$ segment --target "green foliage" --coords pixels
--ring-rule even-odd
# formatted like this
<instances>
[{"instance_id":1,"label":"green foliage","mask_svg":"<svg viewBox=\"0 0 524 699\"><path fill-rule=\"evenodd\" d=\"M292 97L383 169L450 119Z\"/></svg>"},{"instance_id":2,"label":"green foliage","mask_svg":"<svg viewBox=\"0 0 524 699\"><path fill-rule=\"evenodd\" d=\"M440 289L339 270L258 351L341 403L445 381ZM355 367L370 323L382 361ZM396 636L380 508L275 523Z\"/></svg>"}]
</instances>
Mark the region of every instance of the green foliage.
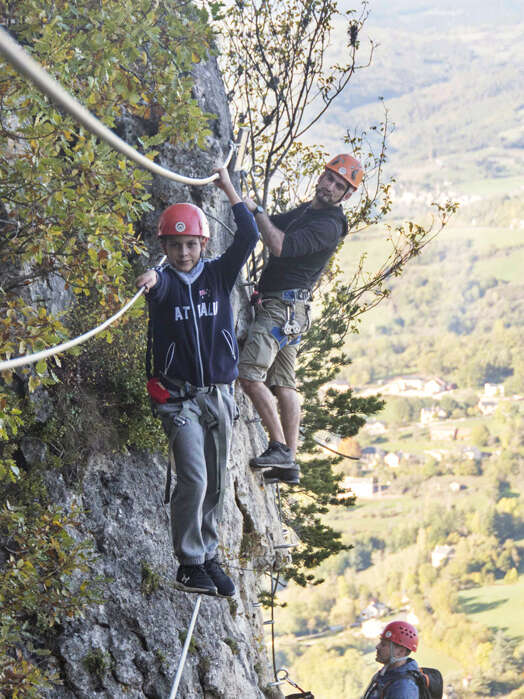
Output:
<instances>
[{"instance_id":1,"label":"green foliage","mask_svg":"<svg viewBox=\"0 0 524 699\"><path fill-rule=\"evenodd\" d=\"M82 356L75 361L76 376L80 378L82 385L96 396L104 423L115 430L116 444L119 449L137 448L155 452L165 450L165 439L159 420L153 416L150 401L145 386L145 373L146 333L147 321L144 306L141 306L113 331L111 344L97 339L93 340L85 348Z\"/></svg>"},{"instance_id":2,"label":"green foliage","mask_svg":"<svg viewBox=\"0 0 524 699\"><path fill-rule=\"evenodd\" d=\"M486 425L480 424L473 427L471 433L471 440L473 444L480 447L487 446L489 441L490 432Z\"/></svg>"},{"instance_id":3,"label":"green foliage","mask_svg":"<svg viewBox=\"0 0 524 699\"><path fill-rule=\"evenodd\" d=\"M304 648L293 663L293 676L301 686L324 699L338 699L342 697L354 697L359 696L363 693L367 681L371 676L371 671L364 659L362 649L357 647L344 647L335 642L319 643Z\"/></svg>"},{"instance_id":4,"label":"green foliage","mask_svg":"<svg viewBox=\"0 0 524 699\"><path fill-rule=\"evenodd\" d=\"M392 279L390 285L395 307L402 310L402 326L395 322L396 315L390 307L384 306L371 310L359 334L347 339L344 349L351 352L353 363L344 373L351 383L361 385L396 375L411 374L438 375L462 388L478 389L485 382L505 383L507 396L520 392L522 331L524 319L518 300L522 295L520 280L509 283L492 276L499 258L519 267L513 242L519 234L501 228L477 229L462 227L453 224L442 232L437 240L406 268L401 280ZM382 232L378 229L348 241L341 252L341 266L353 269L354 259L367 251L370 268L380 265L382 252ZM480 292L475 299L465 300L473 278L478 281ZM456 332L448 326L453 315L461 319L463 333ZM463 408L440 403L445 410ZM442 283L442 270L446 268L446 284ZM487 266L479 270L480 261ZM487 249L479 248L483 243Z\"/></svg>"},{"instance_id":5,"label":"green foliage","mask_svg":"<svg viewBox=\"0 0 524 699\"><path fill-rule=\"evenodd\" d=\"M0 481L4 497L0 514L0 533L6 557L0 572L1 632L1 693L7 696L40 696L43 686L57 679L40 655L57 624L81 614L84 607L98 599L96 580L89 585L84 578L93 561L88 543L75 540L69 532L78 525L79 512L48 508L42 472L58 467L66 478L77 483L90 454L97 449L156 448L165 442L157 425L153 423L143 382L144 333L136 333L136 321L143 318L141 308L133 308L122 325L106 331L81 356L78 351L2 375L0 386ZM86 331L114 313L131 294L132 261L145 250L137 233L142 216L151 210L149 187L152 178L88 133L53 104L5 62L0 62L0 340L4 356L29 354ZM186 3L167 2L152 4L142 0L113 3L22 0L2 4L0 21L36 60L106 125L128 141L134 128L137 149L154 160L159 145L203 147L209 134L209 116L199 108L193 94L192 67L210 52L213 39L207 11ZM86 657L86 667L97 677L109 668L96 649ZM39 458L27 463L19 444L22 440L39 446ZM158 582L154 570L143 579L148 594ZM62 311L50 302L60 294Z\"/></svg>"},{"instance_id":6,"label":"green foliage","mask_svg":"<svg viewBox=\"0 0 524 699\"><path fill-rule=\"evenodd\" d=\"M370 97L381 92L385 72L396 66L388 85L394 99L396 128L392 139L403 181L395 184L396 195L405 191L403 213L422 208L437 189L444 195L454 190L446 180L460 183L477 201L460 207L461 226L448 227L397 279L390 279L391 300L366 314L357 334L348 334L343 348L354 361L340 372L350 385L380 389L380 380L396 375L413 374L438 375L460 387L438 403L453 418L478 416L479 389L485 381L504 382L506 397L522 393L521 349L523 342L521 238L522 200L507 191L521 188L520 153L489 137L483 150L483 124L494 118L514 129L519 81L511 58L499 90L490 94L495 110L466 125L460 105L473 104L485 92L486 70L471 70L485 61L481 53L470 59L480 37L455 16L455 33L451 36L435 16L433 31L418 33L427 19L412 0L403 1L401 27L397 8L379 9L375 28L387 17L387 25L376 38L382 42L375 69L331 111L327 124L333 127L332 144L339 140L338 125L349 119L368 124L371 112ZM506 642L510 635L522 636L522 581L513 589L506 583L522 571L521 507L523 487L522 415L518 399L502 401L496 415L483 421L490 433L480 435L494 455L476 462L459 456L461 442L432 443L412 425L418 415L410 410L411 399L401 406L387 396L388 405L379 420L397 411L397 424L407 420L417 439L403 440L389 428L384 449L414 451L422 463L424 450L441 451L442 459L430 458L420 466L414 460L396 470L376 466L372 473L389 486L385 497L359 501L349 513L330 512L328 522L344 531L343 540L357 543L372 532L386 541L384 550L375 552L371 567L358 572L346 564L352 552L343 552L322 564L316 574L329 578L325 586L291 592L280 625L287 634L305 631L309 619L322 620L323 588L348 585L339 598L355 605L358 614L374 596L396 610L384 623L409 610L417 615L422 638L421 653L435 654L434 665L441 667L440 658L460 660L453 676L445 674L460 699L484 696L521 696L523 654ZM321 673L333 660L327 651L331 644L344 650L357 645L348 620L342 633L323 639L308 639L308 658L301 662L305 644L282 639L286 662L303 686L329 697L332 683L339 682L333 696L361 696L363 688L345 692L340 680L352 669L335 668L336 680ZM384 251L382 226L351 237L340 252L340 267L350 271L364 252L370 270L380 267ZM435 570L430 562L434 545L446 543L456 548L453 557ZM456 105L455 116L443 121L442 98ZM468 587L469 608L457 603L456 592ZM413 63L414 51L420 44L425 71ZM499 23L494 29L499 39L510 36ZM498 628L502 633L501 652L494 654ZM502 169L520 176L511 180L501 177ZM413 121L413 86L419 118ZM371 675L371 654L361 677ZM450 482L459 481L462 490L451 493ZM479 182L476 175L493 170L488 179ZM470 679L467 689L462 686L462 676ZM406 33L409 26L417 25L417 32ZM449 90L440 89L444 76ZM489 11L477 4L480 14ZM359 435L362 445L369 437Z\"/></svg>"},{"instance_id":7,"label":"green foliage","mask_svg":"<svg viewBox=\"0 0 524 699\"><path fill-rule=\"evenodd\" d=\"M45 508L37 506L15 507L6 503L0 511L0 530L3 549L7 556L0 573L0 687L2 694L17 696L37 696L37 689L56 679L54 672L46 668L44 660L48 652L41 649L41 639L56 626L67 619L82 616L83 608L100 599L100 580L85 578L94 559L91 546L88 542L75 540L68 530L78 525L79 509L73 508L68 514L57 508ZM25 655L13 649L18 647L27 649Z\"/></svg>"},{"instance_id":8,"label":"green foliage","mask_svg":"<svg viewBox=\"0 0 524 699\"><path fill-rule=\"evenodd\" d=\"M65 340L72 318L48 308L45 283L69 293L71 301L90 301L91 321L110 314L122 305L127 289L123 279L130 274L129 255L143 250L134 230L138 220L151 208L147 186L152 176L128 164L121 156L76 125L7 64L2 64L0 120L0 198L2 202L2 231L0 289L0 342L7 356L30 353ZM154 8L148 2L94 3L83 7L61 0L52 6L40 0L24 0L4 6L2 20L16 38L108 127L123 131L126 119L133 118L141 133L139 147L154 159L156 143L204 144L209 115L201 113L192 95L191 67L208 53L212 38L205 11L186 4L166 3ZM19 403L5 388L0 396L4 416L0 433L4 438L16 435L20 422ZM29 381L29 389L57 380L51 368L60 362L57 358L20 371Z\"/></svg>"},{"instance_id":9,"label":"green foliage","mask_svg":"<svg viewBox=\"0 0 524 699\"><path fill-rule=\"evenodd\" d=\"M146 561L142 561L141 570L141 591L147 598L154 594L159 588L161 586L162 578L160 573L152 568Z\"/></svg>"},{"instance_id":10,"label":"green foliage","mask_svg":"<svg viewBox=\"0 0 524 699\"><path fill-rule=\"evenodd\" d=\"M198 653L199 647L193 634L189 643L188 649L188 653L193 654ZM179 640L181 644L185 644L187 637L187 630L179 630L178 633Z\"/></svg>"},{"instance_id":11,"label":"green foliage","mask_svg":"<svg viewBox=\"0 0 524 699\"><path fill-rule=\"evenodd\" d=\"M227 637L223 639L223 640L226 645L228 645L234 655L238 655L240 648L239 650L239 645L237 641L233 638L229 637Z\"/></svg>"},{"instance_id":12,"label":"green foliage","mask_svg":"<svg viewBox=\"0 0 524 699\"><path fill-rule=\"evenodd\" d=\"M235 619L237 615L238 611L238 603L235 599L229 598L227 598L230 614L233 619Z\"/></svg>"},{"instance_id":13,"label":"green foliage","mask_svg":"<svg viewBox=\"0 0 524 699\"><path fill-rule=\"evenodd\" d=\"M111 668L112 662L111 656L98 648L93 648L83 659L83 664L88 673L98 680L101 680Z\"/></svg>"}]
</instances>

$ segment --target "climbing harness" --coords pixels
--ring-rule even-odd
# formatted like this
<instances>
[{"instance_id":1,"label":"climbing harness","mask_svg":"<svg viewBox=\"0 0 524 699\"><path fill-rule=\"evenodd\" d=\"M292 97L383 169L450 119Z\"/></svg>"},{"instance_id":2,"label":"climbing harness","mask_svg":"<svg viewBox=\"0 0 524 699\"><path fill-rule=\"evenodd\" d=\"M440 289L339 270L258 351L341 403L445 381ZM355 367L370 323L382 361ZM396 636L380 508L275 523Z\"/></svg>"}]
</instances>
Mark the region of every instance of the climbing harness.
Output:
<instances>
[{"instance_id":1,"label":"climbing harness","mask_svg":"<svg viewBox=\"0 0 524 699\"><path fill-rule=\"evenodd\" d=\"M181 175L159 165L137 151L119 137L97 119L74 98L37 63L5 30L0 27L0 53L21 73L53 101L65 110L90 132L104 141L143 168L153 173L184 184L201 186L211 183L220 176L216 173L206 178L192 178ZM223 166L227 168L236 147L232 145Z\"/></svg>"},{"instance_id":2,"label":"climbing harness","mask_svg":"<svg viewBox=\"0 0 524 699\"><path fill-rule=\"evenodd\" d=\"M162 375L160 380L154 377L149 379L147 383L147 390L153 401L153 412L157 417L169 419L171 424L168 439L169 462L167 468L164 498L164 504L169 504L171 497L171 488L172 474L175 470L174 445L179 429L188 423L189 417L184 414L185 402L194 400L201 412L201 419L205 426L207 432L212 436L215 450L215 463L217 488L216 492L220 494L219 507L221 506L223 495L223 476L226 470L227 454L227 427L226 414L222 389L231 390L231 386L227 384L217 384L201 387L169 377ZM146 357L147 372L150 371L150 357L149 352ZM208 396L213 396L216 400L216 406L212 407Z\"/></svg>"},{"instance_id":3,"label":"climbing harness","mask_svg":"<svg viewBox=\"0 0 524 699\"><path fill-rule=\"evenodd\" d=\"M202 596L198 594L195 604L190 624L187 631L185 640L174 681L169 695L169 699L174 699L176 698L179 685L182 675L194 628L200 607Z\"/></svg>"},{"instance_id":4,"label":"climbing harness","mask_svg":"<svg viewBox=\"0 0 524 699\"><path fill-rule=\"evenodd\" d=\"M310 306L309 301L311 301L312 296L309 289L288 289L276 292L266 292L262 294L262 304L264 298L276 298L285 304L286 314L286 320L281 329L284 336L293 335L300 335L294 342L299 342L301 338L300 332L301 328L295 317L295 305L297 301L304 301L306 313L306 327L304 333L310 328Z\"/></svg>"}]
</instances>

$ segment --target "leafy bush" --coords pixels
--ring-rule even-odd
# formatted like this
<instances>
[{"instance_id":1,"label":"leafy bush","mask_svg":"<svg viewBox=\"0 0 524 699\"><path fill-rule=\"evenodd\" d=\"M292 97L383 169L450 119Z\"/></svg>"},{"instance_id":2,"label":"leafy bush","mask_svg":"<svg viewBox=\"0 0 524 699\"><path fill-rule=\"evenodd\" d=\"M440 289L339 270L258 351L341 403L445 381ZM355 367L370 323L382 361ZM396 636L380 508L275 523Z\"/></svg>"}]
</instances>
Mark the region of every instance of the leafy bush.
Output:
<instances>
[{"instance_id":1,"label":"leafy bush","mask_svg":"<svg viewBox=\"0 0 524 699\"><path fill-rule=\"evenodd\" d=\"M55 507L15 507L7 503L0 512L0 531L2 547L7 555L0 569L0 693L4 696L40 696L36 689L56 680L53 670L47 669L43 660L49 651L42 650L42 641L53 628L67 619L81 616L85 607L100 599L100 580L86 578L94 559L90 542L77 541L68 530L79 525L80 511L75 507L68 514Z\"/></svg>"}]
</instances>

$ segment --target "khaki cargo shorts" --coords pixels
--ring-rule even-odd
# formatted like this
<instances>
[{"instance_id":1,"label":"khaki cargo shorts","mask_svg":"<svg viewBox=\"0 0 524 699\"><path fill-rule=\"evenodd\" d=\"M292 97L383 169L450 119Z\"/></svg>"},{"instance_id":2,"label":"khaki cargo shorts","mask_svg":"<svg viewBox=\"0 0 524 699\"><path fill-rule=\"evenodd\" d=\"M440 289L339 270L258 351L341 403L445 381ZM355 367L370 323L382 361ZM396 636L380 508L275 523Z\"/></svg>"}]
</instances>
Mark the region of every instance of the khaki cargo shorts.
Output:
<instances>
[{"instance_id":1,"label":"khaki cargo shorts","mask_svg":"<svg viewBox=\"0 0 524 699\"><path fill-rule=\"evenodd\" d=\"M239 365L239 376L245 379L264 382L270 387L276 386L296 388L295 363L301 337L309 328L309 315L306 301L297 300L290 308L295 314L294 320L299 324L300 330L296 335L284 335L282 329L288 317L286 308L288 304L279 299L265 297L255 311L255 319L249 329L245 344L240 354Z\"/></svg>"}]
</instances>

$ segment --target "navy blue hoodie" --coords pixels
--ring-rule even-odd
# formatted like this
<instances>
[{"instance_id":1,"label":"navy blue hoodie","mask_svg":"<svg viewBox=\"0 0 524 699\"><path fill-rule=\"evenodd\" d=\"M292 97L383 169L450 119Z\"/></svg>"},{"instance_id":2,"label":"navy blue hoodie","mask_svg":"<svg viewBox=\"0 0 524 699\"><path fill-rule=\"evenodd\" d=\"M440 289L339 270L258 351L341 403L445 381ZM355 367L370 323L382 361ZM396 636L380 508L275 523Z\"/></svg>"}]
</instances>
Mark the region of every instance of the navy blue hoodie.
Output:
<instances>
[{"instance_id":1,"label":"navy blue hoodie","mask_svg":"<svg viewBox=\"0 0 524 699\"><path fill-rule=\"evenodd\" d=\"M230 295L238 275L258 240L259 234L254 218L242 202L232 207L237 229L233 242L220 257L213 259L201 259L190 273L179 272L169 264L157 269L159 280L148 294L149 307L153 336L153 357L154 375L161 380L163 375L198 386L206 386L217 383L231 383L238 375L238 347L234 329L233 313L230 301Z\"/></svg>"}]
</instances>

